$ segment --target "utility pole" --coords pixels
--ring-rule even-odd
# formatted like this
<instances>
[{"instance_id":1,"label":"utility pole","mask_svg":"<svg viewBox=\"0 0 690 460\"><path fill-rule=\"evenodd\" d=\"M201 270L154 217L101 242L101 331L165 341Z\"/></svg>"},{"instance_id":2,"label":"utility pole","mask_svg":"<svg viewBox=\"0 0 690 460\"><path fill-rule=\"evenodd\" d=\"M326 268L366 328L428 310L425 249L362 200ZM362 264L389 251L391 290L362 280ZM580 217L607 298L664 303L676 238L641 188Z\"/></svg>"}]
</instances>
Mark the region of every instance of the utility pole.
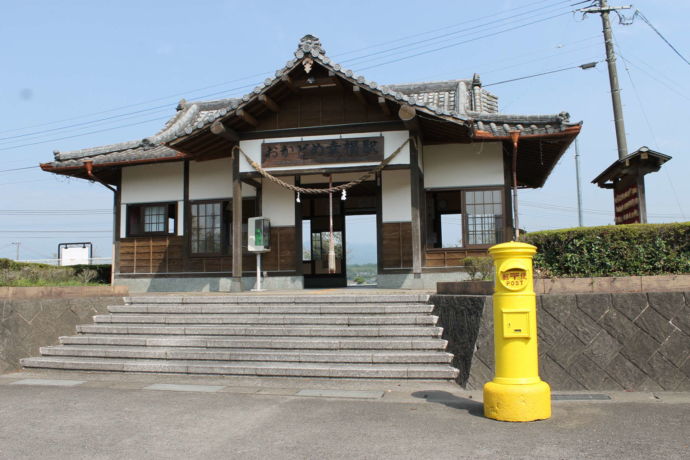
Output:
<instances>
[{"instance_id":1,"label":"utility pole","mask_svg":"<svg viewBox=\"0 0 690 460\"><path fill-rule=\"evenodd\" d=\"M583 217L582 202L581 185L580 174L579 147L578 138L575 138L574 144L575 152L575 164L576 176L577 198L578 220L578 226L583 228Z\"/></svg>"},{"instance_id":2,"label":"utility pole","mask_svg":"<svg viewBox=\"0 0 690 460\"><path fill-rule=\"evenodd\" d=\"M628 9L632 6L609 7L607 0L599 0L599 8L594 7L577 10L586 13L598 13L601 15L608 68L614 116L614 122L615 126L619 160L628 155L627 143L625 131L623 113L617 71L612 31L610 23L609 12L617 10Z\"/></svg>"},{"instance_id":3,"label":"utility pole","mask_svg":"<svg viewBox=\"0 0 690 460\"><path fill-rule=\"evenodd\" d=\"M19 262L20 248L21 242L12 242L11 244L16 246L16 256L15 261Z\"/></svg>"}]
</instances>

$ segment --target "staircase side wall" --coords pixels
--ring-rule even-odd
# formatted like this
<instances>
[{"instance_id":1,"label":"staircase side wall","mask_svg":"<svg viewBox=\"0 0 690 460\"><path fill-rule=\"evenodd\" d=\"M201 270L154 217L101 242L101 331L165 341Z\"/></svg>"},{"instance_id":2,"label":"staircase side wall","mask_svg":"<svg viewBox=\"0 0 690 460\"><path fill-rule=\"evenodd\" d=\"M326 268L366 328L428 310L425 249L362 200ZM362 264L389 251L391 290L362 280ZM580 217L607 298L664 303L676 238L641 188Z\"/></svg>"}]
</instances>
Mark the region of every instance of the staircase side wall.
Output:
<instances>
[{"instance_id":1,"label":"staircase side wall","mask_svg":"<svg viewBox=\"0 0 690 460\"><path fill-rule=\"evenodd\" d=\"M39 356L39 347L57 344L60 336L67 336L76 334L76 325L90 323L95 314L107 313L107 305L123 305L123 298L119 296L105 296L101 297L55 298L14 299L0 298L0 374L6 373L20 369L19 359L28 357Z\"/></svg>"},{"instance_id":2,"label":"staircase side wall","mask_svg":"<svg viewBox=\"0 0 690 460\"><path fill-rule=\"evenodd\" d=\"M690 292L649 292L645 293L625 293L541 295L537 297L540 377L558 391L589 390L683 391L690 391ZM455 355L452 365L460 370L457 382L468 389L481 389L485 383L493 378L494 354L492 300L490 296L435 295L432 299L439 324L444 330L442 338L448 340L448 351Z\"/></svg>"}]
</instances>

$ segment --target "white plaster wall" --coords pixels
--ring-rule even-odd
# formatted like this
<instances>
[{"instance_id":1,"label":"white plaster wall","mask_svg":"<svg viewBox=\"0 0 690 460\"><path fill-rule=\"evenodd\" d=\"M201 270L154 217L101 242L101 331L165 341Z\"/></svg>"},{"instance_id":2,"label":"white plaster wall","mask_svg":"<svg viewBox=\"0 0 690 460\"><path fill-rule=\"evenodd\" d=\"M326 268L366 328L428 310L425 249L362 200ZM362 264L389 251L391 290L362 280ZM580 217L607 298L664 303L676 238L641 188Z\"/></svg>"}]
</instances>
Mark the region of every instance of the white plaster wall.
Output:
<instances>
[{"instance_id":1,"label":"white plaster wall","mask_svg":"<svg viewBox=\"0 0 690 460\"><path fill-rule=\"evenodd\" d=\"M411 198L410 171L406 169L400 170L386 170L382 171L382 222L404 222L411 221Z\"/></svg>"},{"instance_id":2,"label":"white plaster wall","mask_svg":"<svg viewBox=\"0 0 690 460\"><path fill-rule=\"evenodd\" d=\"M189 190L190 200L221 199L232 198L232 161L229 157L220 159L198 162L194 161L190 162L190 188ZM253 187L243 184L242 189L242 197L252 197L256 195L256 191Z\"/></svg>"},{"instance_id":3,"label":"white plaster wall","mask_svg":"<svg viewBox=\"0 0 690 460\"><path fill-rule=\"evenodd\" d=\"M423 147L424 175L424 188L430 188L494 185L504 185L504 173L502 153L502 146L500 142L493 142L489 143L428 145Z\"/></svg>"},{"instance_id":4,"label":"white plaster wall","mask_svg":"<svg viewBox=\"0 0 690 460\"><path fill-rule=\"evenodd\" d=\"M128 235L126 235L127 223L127 207L125 204L121 204L120 213L120 238L124 238Z\"/></svg>"},{"instance_id":5,"label":"white plaster wall","mask_svg":"<svg viewBox=\"0 0 690 460\"><path fill-rule=\"evenodd\" d=\"M176 216L177 214L176 225L176 232L178 236L184 236L184 201L177 201Z\"/></svg>"},{"instance_id":6,"label":"white plaster wall","mask_svg":"<svg viewBox=\"0 0 690 460\"><path fill-rule=\"evenodd\" d=\"M262 216L270 218L271 226L295 226L295 193L276 184L271 181L262 180ZM281 179L290 184L294 184L294 179L291 177L281 177Z\"/></svg>"},{"instance_id":7,"label":"white plaster wall","mask_svg":"<svg viewBox=\"0 0 690 460\"><path fill-rule=\"evenodd\" d=\"M224 158L200 162L194 161L190 161L189 182L189 199L194 200L211 199L228 198L232 197L232 162L231 158Z\"/></svg>"},{"instance_id":8,"label":"white plaster wall","mask_svg":"<svg viewBox=\"0 0 690 460\"><path fill-rule=\"evenodd\" d=\"M172 162L147 165L130 166L122 168L122 187L121 202L126 204L171 201L183 200L184 179L183 162Z\"/></svg>"},{"instance_id":9,"label":"white plaster wall","mask_svg":"<svg viewBox=\"0 0 690 460\"><path fill-rule=\"evenodd\" d=\"M240 148L256 163L261 164L261 144L264 142L288 142L306 140L315 140L370 137L382 135L384 138L384 158L388 157L395 150L409 137L409 132L405 130L397 131L354 133L349 134L295 137L248 140L240 141ZM408 144L402 150L393 160L390 164L409 164L410 153ZM298 169L310 169L323 168L326 164L315 165L295 166L272 168L265 168L269 171L286 171ZM335 163L331 165L334 167L372 166L378 164L377 162L369 163ZM255 171L243 156L240 160L240 171L243 172Z\"/></svg>"}]
</instances>

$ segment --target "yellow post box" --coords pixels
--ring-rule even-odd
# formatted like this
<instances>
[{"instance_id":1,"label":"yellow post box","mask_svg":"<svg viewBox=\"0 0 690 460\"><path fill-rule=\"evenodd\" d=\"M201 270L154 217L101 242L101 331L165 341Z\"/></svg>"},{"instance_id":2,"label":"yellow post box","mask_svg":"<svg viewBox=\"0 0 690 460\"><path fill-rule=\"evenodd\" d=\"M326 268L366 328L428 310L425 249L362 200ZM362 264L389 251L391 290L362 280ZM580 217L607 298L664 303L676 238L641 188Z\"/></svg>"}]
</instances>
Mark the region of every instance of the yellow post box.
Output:
<instances>
[{"instance_id":1,"label":"yellow post box","mask_svg":"<svg viewBox=\"0 0 690 460\"><path fill-rule=\"evenodd\" d=\"M489 418L504 421L532 421L550 418L551 411L550 386L539 378L538 367L536 299L533 287L533 277L532 260L537 248L525 243L509 242L490 247L489 252L494 260L495 272L495 288L493 298L494 338L495 348L495 378L484 385L484 415Z\"/></svg>"}]
</instances>

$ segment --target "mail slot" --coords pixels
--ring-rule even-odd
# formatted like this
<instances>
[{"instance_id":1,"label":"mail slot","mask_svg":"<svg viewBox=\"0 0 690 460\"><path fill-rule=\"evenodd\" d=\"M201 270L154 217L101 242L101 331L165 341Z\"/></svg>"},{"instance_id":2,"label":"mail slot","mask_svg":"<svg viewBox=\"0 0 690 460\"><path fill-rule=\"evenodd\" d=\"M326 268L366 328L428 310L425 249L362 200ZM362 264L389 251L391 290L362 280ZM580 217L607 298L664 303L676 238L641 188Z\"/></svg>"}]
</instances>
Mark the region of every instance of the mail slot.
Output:
<instances>
[{"instance_id":1,"label":"mail slot","mask_svg":"<svg viewBox=\"0 0 690 460\"><path fill-rule=\"evenodd\" d=\"M503 338L530 338L530 311L503 311Z\"/></svg>"}]
</instances>

